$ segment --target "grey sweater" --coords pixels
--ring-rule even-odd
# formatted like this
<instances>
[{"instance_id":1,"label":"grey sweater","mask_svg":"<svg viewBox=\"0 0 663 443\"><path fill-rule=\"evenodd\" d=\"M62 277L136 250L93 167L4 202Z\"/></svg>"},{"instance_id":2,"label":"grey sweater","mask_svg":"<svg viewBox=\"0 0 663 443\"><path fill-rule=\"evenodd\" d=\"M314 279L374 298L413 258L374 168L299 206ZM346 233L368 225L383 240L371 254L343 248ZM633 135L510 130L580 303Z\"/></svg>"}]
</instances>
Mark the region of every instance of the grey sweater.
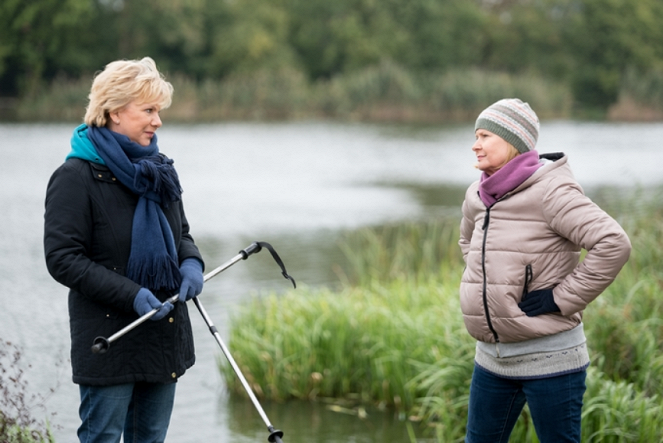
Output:
<instances>
[{"instance_id":1,"label":"grey sweater","mask_svg":"<svg viewBox=\"0 0 663 443\"><path fill-rule=\"evenodd\" d=\"M477 342L475 360L476 364L487 371L506 378L519 379L527 379L544 378L581 371L587 368L590 362L582 323L571 330L552 335L514 343L495 343Z\"/></svg>"}]
</instances>

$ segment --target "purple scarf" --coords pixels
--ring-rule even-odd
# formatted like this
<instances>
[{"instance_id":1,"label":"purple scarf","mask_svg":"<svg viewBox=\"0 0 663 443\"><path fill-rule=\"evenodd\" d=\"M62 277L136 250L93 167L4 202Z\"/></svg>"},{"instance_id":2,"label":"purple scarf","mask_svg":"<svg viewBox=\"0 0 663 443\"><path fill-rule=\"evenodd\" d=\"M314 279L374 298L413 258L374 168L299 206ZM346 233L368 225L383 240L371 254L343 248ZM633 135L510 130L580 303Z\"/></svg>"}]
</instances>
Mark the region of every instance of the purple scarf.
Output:
<instances>
[{"instance_id":1,"label":"purple scarf","mask_svg":"<svg viewBox=\"0 0 663 443\"><path fill-rule=\"evenodd\" d=\"M539 156L537 152L533 150L516 156L496 172L490 176L484 172L480 178L479 194L482 201L488 207L492 206L495 202L524 182L528 178L542 165L539 161Z\"/></svg>"}]
</instances>

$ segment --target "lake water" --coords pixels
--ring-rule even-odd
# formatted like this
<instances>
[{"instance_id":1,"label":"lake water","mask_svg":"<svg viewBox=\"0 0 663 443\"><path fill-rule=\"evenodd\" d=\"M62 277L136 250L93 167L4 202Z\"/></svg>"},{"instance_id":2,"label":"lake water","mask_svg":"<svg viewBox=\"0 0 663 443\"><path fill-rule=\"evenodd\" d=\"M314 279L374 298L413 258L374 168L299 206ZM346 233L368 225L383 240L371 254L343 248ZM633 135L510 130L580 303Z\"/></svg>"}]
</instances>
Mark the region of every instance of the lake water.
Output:
<instances>
[{"instance_id":1,"label":"lake water","mask_svg":"<svg viewBox=\"0 0 663 443\"><path fill-rule=\"evenodd\" d=\"M337 278L331 268L344 260L336 244L342 231L370 225L458 213L463 189L479 176L470 147L474 141L472 125L434 128L308 122L304 123L234 123L193 126L167 125L158 132L160 149L174 159L184 188L184 202L192 230L210 270L230 259L254 240L267 241L275 247L290 273L301 286L337 285ZM34 410L37 417L48 414L58 443L76 441L78 390L71 380L66 289L52 280L45 268L42 246L43 200L48 178L66 156L73 125L0 124L0 224L4 230L0 243L0 283L4 293L0 319L0 337L20 347L30 391L46 394L46 411ZM538 152L562 151L568 154L577 178L590 195L604 185L619 189L656 186L663 182L660 171L663 160L663 124L613 124L556 121L543 123ZM197 351L197 364L180 380L168 441L185 443L202 441L242 443L266 441L268 433L249 401L228 394L216 364L224 358L194 306L190 306ZM286 433L284 442L340 442L407 441L405 425L389 413L370 412L368 421L334 412L321 405L298 402L276 404L262 403L273 425ZM286 291L290 287L266 250L232 267L207 283L200 299L225 339L232 310L248 297L266 291Z\"/></svg>"}]
</instances>

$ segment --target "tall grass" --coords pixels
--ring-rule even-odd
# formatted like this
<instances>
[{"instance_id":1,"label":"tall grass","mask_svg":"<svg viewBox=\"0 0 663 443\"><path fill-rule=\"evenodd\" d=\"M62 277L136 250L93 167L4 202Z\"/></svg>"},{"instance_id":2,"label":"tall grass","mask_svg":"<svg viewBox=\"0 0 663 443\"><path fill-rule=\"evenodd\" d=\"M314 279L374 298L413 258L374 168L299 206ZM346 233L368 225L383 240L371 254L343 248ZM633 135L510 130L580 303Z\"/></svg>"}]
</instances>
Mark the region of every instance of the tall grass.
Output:
<instances>
[{"instance_id":1,"label":"tall grass","mask_svg":"<svg viewBox=\"0 0 663 443\"><path fill-rule=\"evenodd\" d=\"M563 118L571 116L571 97L569 88L546 78L476 70L439 73L411 72L396 64L386 61L378 65L338 75L330 79L311 81L300 71L293 69L265 70L239 73L220 79L206 79L198 81L177 75L168 78L173 84L175 91L172 107L163 113L168 121L191 123L231 120L264 120L331 119L361 121L424 122L428 123L471 120L490 103L508 96L519 97L530 102L542 118ZM91 75L79 80L57 78L52 84L43 86L32 95L20 99L14 113L17 121L81 121L92 80Z\"/></svg>"},{"instance_id":2,"label":"tall grass","mask_svg":"<svg viewBox=\"0 0 663 443\"><path fill-rule=\"evenodd\" d=\"M663 118L663 68L653 69L646 72L642 72L630 66L626 71L623 77L619 93L618 101L609 110L609 117L615 120L634 121L661 121Z\"/></svg>"},{"instance_id":3,"label":"tall grass","mask_svg":"<svg viewBox=\"0 0 663 443\"><path fill-rule=\"evenodd\" d=\"M335 401L343 405L392 407L404 418L420 422L441 442L463 441L475 342L465 332L460 313L457 290L462 269L457 243L457 221L437 221L364 229L349 234L343 246L351 262L344 288L338 291L301 289L279 296L257 297L234 318L230 341L234 355L259 395L280 400L293 398ZM589 371L582 420L582 442L640 442L663 441L663 389L660 383L663 372L663 302L660 297L663 275L659 265L663 259L663 212L654 201L624 199L604 202L608 211L620 221L629 234L634 247L632 257L614 283L585 312L585 324L592 363ZM514 430L511 441L538 441L526 407ZM236 383L227 367L222 367L230 384Z\"/></svg>"},{"instance_id":4,"label":"tall grass","mask_svg":"<svg viewBox=\"0 0 663 443\"><path fill-rule=\"evenodd\" d=\"M459 236L457 223L452 220L441 220L433 223L405 222L398 224L381 226L347 233L340 246L347 258L351 266L345 281L353 285L366 286L375 281L386 282L397 280L445 280L449 277L453 278L452 284L458 283L458 266L463 259L457 243Z\"/></svg>"},{"instance_id":5,"label":"tall grass","mask_svg":"<svg viewBox=\"0 0 663 443\"><path fill-rule=\"evenodd\" d=\"M637 102L659 109L663 109L663 68L653 69L647 72L639 72L635 69L631 67L626 72L621 89L621 93L632 97Z\"/></svg>"},{"instance_id":6,"label":"tall grass","mask_svg":"<svg viewBox=\"0 0 663 443\"><path fill-rule=\"evenodd\" d=\"M172 122L192 123L231 120L279 120L324 119L420 123L471 121L489 104L506 97L518 97L530 103L542 119L574 117L573 98L568 85L538 75L524 74L517 75L478 69L456 69L444 72L413 72L388 61L356 71L339 74L329 79L310 80L302 72L292 68L236 73L221 79L206 78L198 81L179 75L168 77L176 89L172 107L163 115ZM32 94L15 101L3 101L2 114L19 121L81 121L92 80L91 74L78 80L57 77L51 84L43 85ZM663 118L663 70L651 70L644 73L630 68L625 74L619 91L619 100L608 109L607 117L612 120L659 121Z\"/></svg>"},{"instance_id":7,"label":"tall grass","mask_svg":"<svg viewBox=\"0 0 663 443\"><path fill-rule=\"evenodd\" d=\"M283 296L272 295L255 301L247 306L242 316L242 327L234 328L231 339L239 354L245 374L259 393L274 399L303 398L335 398L395 407L402 411L411 411L422 392L418 384L409 382L421 372L421 362L434 362L455 355L457 364L466 365L465 353L472 349L472 343L457 329L455 298L448 292L453 290L451 283L445 288L436 283L412 285L404 281L394 281L387 285L376 283L368 287L347 288L335 294L327 290L307 291L304 295L292 292Z\"/></svg>"}]
</instances>

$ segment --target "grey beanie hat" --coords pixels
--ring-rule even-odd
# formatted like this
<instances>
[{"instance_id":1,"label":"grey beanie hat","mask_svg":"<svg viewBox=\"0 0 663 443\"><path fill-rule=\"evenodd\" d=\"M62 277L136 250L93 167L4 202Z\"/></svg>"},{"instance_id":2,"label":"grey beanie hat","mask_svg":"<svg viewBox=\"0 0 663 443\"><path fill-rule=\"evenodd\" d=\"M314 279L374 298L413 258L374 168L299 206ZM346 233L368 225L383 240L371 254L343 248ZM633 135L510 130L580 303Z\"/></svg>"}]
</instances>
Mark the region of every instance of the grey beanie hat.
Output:
<instances>
[{"instance_id":1,"label":"grey beanie hat","mask_svg":"<svg viewBox=\"0 0 663 443\"><path fill-rule=\"evenodd\" d=\"M534 149L537 141L540 127L539 120L536 114L527 103L515 98L503 99L493 104L480 113L475 125L475 131L478 129L485 129L496 134L514 146L520 153L524 153Z\"/></svg>"}]
</instances>

